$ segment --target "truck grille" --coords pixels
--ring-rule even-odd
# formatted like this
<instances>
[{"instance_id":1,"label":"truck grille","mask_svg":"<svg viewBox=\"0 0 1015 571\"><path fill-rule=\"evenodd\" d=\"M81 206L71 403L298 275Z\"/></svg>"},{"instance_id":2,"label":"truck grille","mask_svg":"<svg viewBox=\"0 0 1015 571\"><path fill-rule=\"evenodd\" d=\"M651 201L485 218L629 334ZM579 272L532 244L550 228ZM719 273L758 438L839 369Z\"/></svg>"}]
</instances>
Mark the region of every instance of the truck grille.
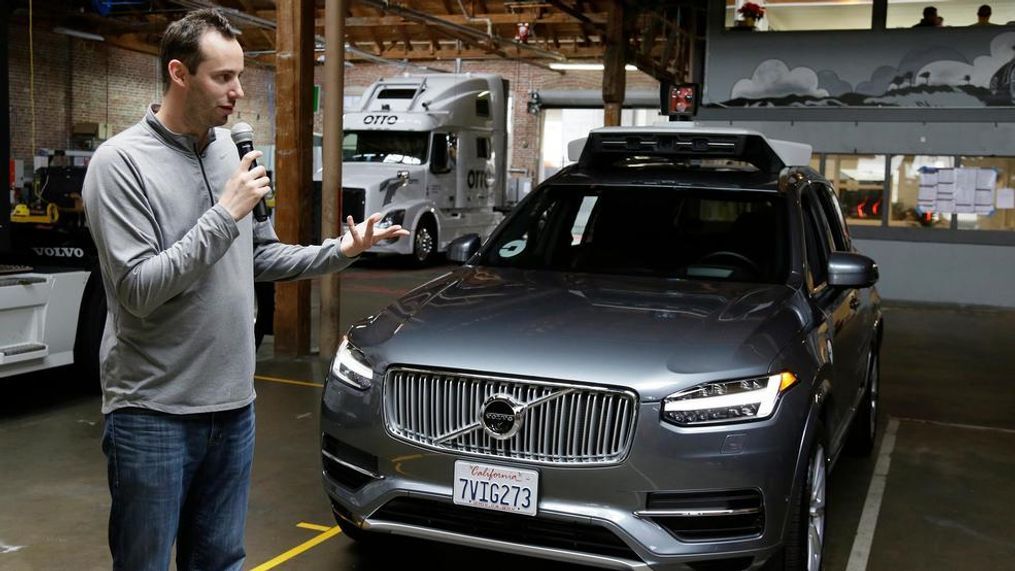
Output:
<instances>
[{"instance_id":1,"label":"truck grille","mask_svg":"<svg viewBox=\"0 0 1015 571\"><path fill-rule=\"evenodd\" d=\"M617 463L625 456L633 437L638 399L632 392L598 387L411 369L393 369L386 375L384 389L384 411L387 428L395 437L420 445L441 450L546 464L599 465ZM484 425L482 407L493 396L519 404L520 425L513 436L495 438Z\"/></svg>"}]
</instances>

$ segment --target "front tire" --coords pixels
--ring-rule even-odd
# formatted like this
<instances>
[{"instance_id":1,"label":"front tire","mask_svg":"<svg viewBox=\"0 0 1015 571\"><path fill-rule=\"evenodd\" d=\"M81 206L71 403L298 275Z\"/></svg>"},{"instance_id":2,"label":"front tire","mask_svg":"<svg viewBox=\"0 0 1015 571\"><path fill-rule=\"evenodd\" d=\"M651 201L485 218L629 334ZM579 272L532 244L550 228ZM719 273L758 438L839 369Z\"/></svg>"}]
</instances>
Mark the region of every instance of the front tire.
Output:
<instances>
[{"instance_id":1,"label":"front tire","mask_svg":"<svg viewBox=\"0 0 1015 571\"><path fill-rule=\"evenodd\" d=\"M419 267L425 266L431 264L435 259L437 250L438 238L436 227L431 218L424 218L417 226L413 238L413 245L412 260L414 264Z\"/></svg>"},{"instance_id":2,"label":"front tire","mask_svg":"<svg viewBox=\"0 0 1015 571\"><path fill-rule=\"evenodd\" d=\"M780 568L789 571L817 571L821 569L826 526L828 460L827 455L827 443L823 426L819 425L809 454L804 481L795 497L790 509L790 522Z\"/></svg>"}]
</instances>

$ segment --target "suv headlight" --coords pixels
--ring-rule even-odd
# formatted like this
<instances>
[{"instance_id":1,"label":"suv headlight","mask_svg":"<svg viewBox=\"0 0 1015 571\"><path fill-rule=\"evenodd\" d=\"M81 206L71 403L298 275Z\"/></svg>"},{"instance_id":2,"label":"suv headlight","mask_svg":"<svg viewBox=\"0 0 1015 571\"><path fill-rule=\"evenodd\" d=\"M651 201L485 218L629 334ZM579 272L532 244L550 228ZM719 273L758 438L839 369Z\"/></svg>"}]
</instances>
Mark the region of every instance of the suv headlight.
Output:
<instances>
[{"instance_id":1,"label":"suv headlight","mask_svg":"<svg viewBox=\"0 0 1015 571\"><path fill-rule=\"evenodd\" d=\"M668 396L663 400L662 415L663 420L683 426L703 425L762 419L769 417L773 413L779 395L797 382L796 376L789 372L782 372L765 377L706 383Z\"/></svg>"},{"instance_id":2,"label":"suv headlight","mask_svg":"<svg viewBox=\"0 0 1015 571\"><path fill-rule=\"evenodd\" d=\"M365 357L359 349L349 343L348 338L344 338L340 345L331 367L331 375L336 379L354 388L361 390L366 390L372 385L373 369L367 362Z\"/></svg>"}]
</instances>

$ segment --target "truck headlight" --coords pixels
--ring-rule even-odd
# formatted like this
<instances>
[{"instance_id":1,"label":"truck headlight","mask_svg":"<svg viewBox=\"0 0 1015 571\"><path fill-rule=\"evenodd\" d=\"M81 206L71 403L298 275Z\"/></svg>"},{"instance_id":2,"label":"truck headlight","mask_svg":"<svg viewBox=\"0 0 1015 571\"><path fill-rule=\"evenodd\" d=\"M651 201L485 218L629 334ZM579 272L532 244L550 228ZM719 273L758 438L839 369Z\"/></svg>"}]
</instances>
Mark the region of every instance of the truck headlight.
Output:
<instances>
[{"instance_id":1,"label":"truck headlight","mask_svg":"<svg viewBox=\"0 0 1015 571\"><path fill-rule=\"evenodd\" d=\"M386 229L393 225L402 225L405 214L405 210L395 210L387 213L376 225L377 228L382 229Z\"/></svg>"},{"instance_id":2,"label":"truck headlight","mask_svg":"<svg viewBox=\"0 0 1015 571\"><path fill-rule=\"evenodd\" d=\"M349 343L348 338L344 338L332 363L331 372L332 377L358 390L366 390L372 385L373 369L367 362L365 357L359 349Z\"/></svg>"},{"instance_id":3,"label":"truck headlight","mask_svg":"<svg viewBox=\"0 0 1015 571\"><path fill-rule=\"evenodd\" d=\"M797 382L796 376L788 371L764 377L706 383L668 396L663 400L662 415L663 420L683 426L702 425L765 419L773 413L779 395Z\"/></svg>"}]
</instances>

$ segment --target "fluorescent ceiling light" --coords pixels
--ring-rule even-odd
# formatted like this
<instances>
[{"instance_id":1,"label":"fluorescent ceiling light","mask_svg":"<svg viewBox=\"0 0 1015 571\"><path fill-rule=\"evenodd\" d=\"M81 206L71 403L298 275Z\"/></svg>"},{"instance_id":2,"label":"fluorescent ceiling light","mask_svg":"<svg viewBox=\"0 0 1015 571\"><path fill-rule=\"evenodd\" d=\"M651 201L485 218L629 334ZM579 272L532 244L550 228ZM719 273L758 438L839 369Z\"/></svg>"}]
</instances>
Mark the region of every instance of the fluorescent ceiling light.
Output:
<instances>
[{"instance_id":1,"label":"fluorescent ceiling light","mask_svg":"<svg viewBox=\"0 0 1015 571\"><path fill-rule=\"evenodd\" d=\"M604 64L600 63L550 63L549 67L554 70L565 70L601 71L604 70ZM629 64L624 66L626 71L635 71L638 69L634 66Z\"/></svg>"},{"instance_id":2,"label":"fluorescent ceiling light","mask_svg":"<svg viewBox=\"0 0 1015 571\"><path fill-rule=\"evenodd\" d=\"M55 27L52 32L83 39L102 42L104 41L104 37L100 35L61 27Z\"/></svg>"}]
</instances>

